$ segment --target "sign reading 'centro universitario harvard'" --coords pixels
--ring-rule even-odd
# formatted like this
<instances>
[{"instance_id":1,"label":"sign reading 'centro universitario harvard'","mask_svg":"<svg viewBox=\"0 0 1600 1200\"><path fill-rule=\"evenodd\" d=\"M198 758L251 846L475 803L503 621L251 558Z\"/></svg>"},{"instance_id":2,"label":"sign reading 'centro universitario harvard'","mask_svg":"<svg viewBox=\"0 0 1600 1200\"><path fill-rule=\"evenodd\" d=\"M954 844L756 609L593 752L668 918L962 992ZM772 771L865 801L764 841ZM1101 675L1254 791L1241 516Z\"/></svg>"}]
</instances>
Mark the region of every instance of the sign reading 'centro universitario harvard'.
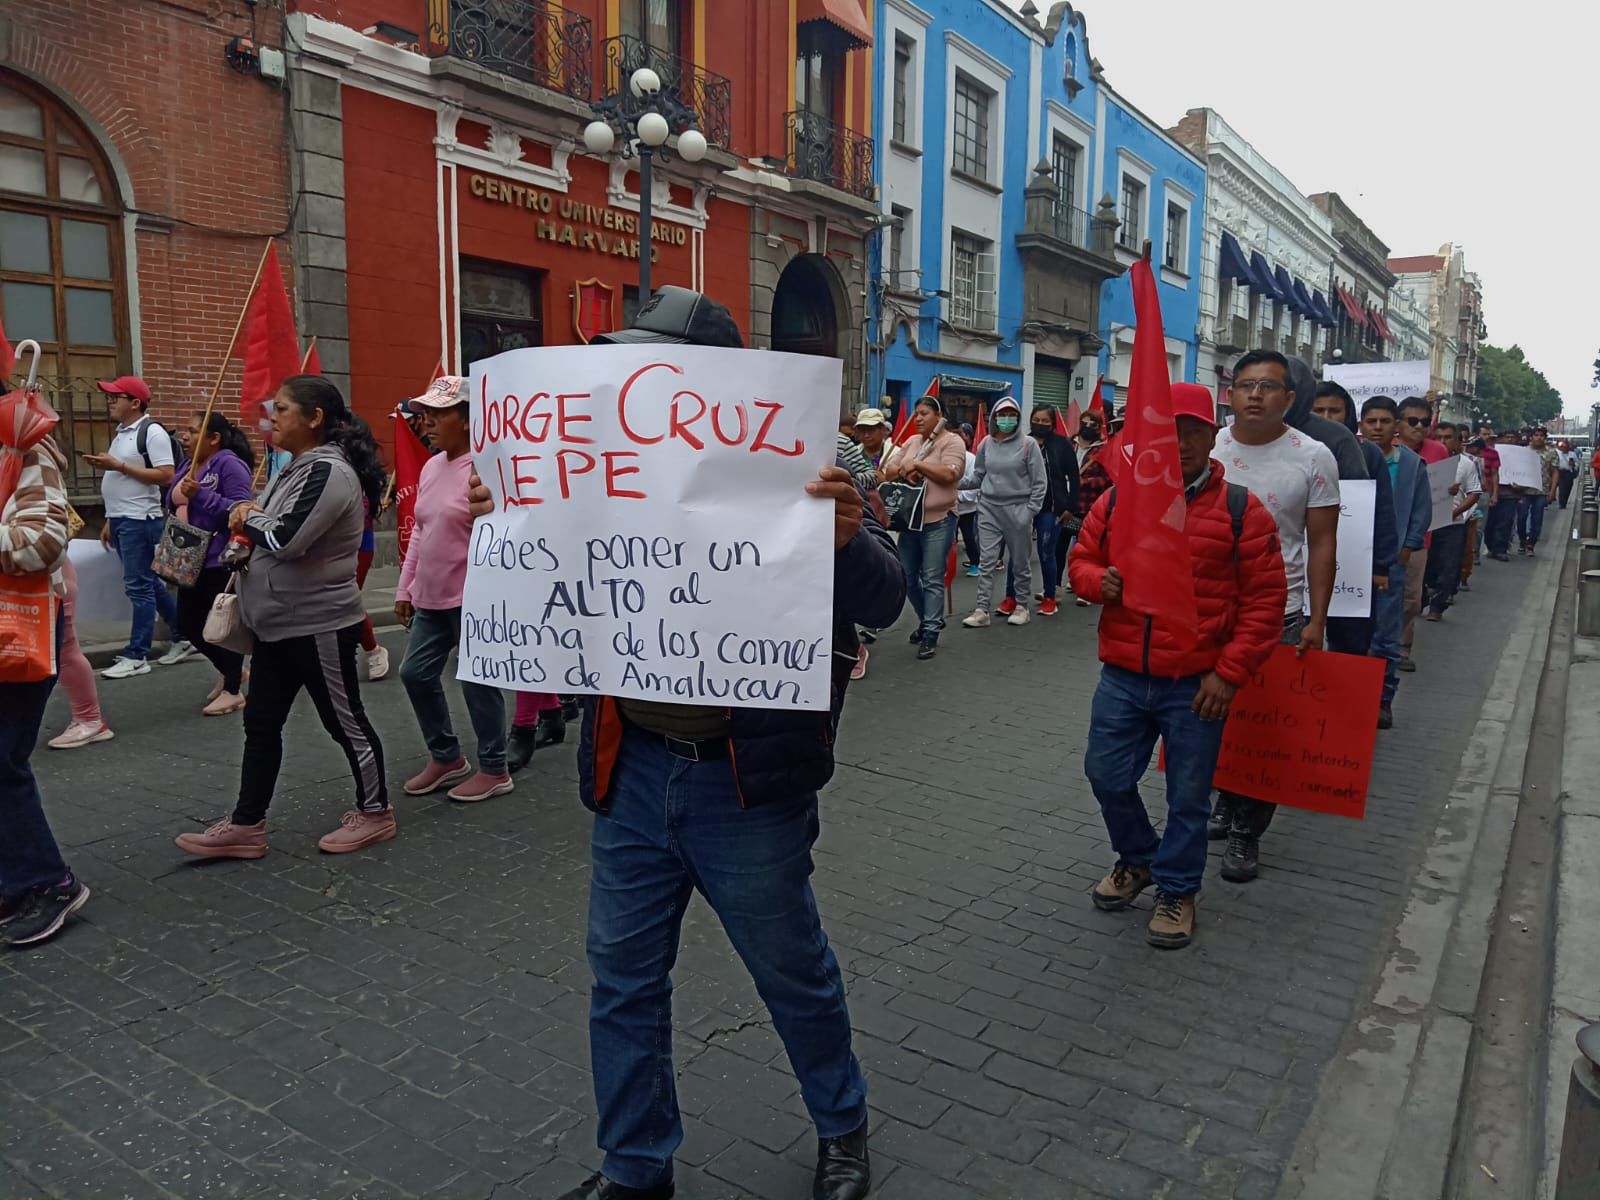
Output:
<instances>
[{"instance_id":1,"label":"sign reading 'centro universitario harvard'","mask_svg":"<svg viewBox=\"0 0 1600 1200\"><path fill-rule=\"evenodd\" d=\"M539 239L608 255L637 259L640 253L638 215L553 194L539 189L472 172L467 179L470 194L484 200L522 208L538 215L536 232ZM686 245L689 232L680 225L653 220L651 234L659 255L659 245Z\"/></svg>"}]
</instances>

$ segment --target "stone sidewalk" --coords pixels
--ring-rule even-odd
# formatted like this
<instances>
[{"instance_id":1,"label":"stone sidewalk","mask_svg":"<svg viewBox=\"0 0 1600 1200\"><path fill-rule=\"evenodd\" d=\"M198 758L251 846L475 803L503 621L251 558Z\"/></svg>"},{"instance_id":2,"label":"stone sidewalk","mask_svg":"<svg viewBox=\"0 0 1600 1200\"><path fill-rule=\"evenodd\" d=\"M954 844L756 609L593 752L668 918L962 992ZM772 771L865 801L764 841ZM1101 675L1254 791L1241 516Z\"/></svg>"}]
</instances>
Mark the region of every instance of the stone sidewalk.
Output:
<instances>
[{"instance_id":1,"label":"stone sidewalk","mask_svg":"<svg viewBox=\"0 0 1600 1200\"><path fill-rule=\"evenodd\" d=\"M885 633L847 706L839 774L825 796L816 889L846 975L859 1053L870 1080L877 1197L905 1198L1270 1197L1399 914L1400 901L1454 778L1489 682L1496 631L1520 603L1531 572L1516 562L1484 565L1447 622L1418 629L1420 671L1403 677L1394 731L1381 735L1368 818L1360 823L1283 810L1264 843L1261 879L1236 887L1209 872L1194 946L1163 955L1143 943L1148 900L1135 913L1100 914L1084 894L1109 864L1105 835L1080 769L1095 663L1094 611L1071 608L1023 629L949 630L935 662L915 663L901 629ZM237 780L239 725L198 717L210 674L199 661L102 687L115 742L36 758L58 833L95 898L52 946L0 958L0 1197L554 1197L597 1162L588 1074L584 921L589 818L576 801L572 743L540 754L511 796L477 808L400 798L401 837L374 852L329 860L314 845L349 801L346 767L304 704L293 720L268 857L258 862L193 863L170 838L227 812ZM676 975L677 1068L688 1136L678 1161L684 1200L807 1196L814 1139L780 1046L740 965L704 905L693 906ZM365 691L395 776L421 761L420 744L397 678ZM46 729L66 721L57 696Z\"/></svg>"}]
</instances>

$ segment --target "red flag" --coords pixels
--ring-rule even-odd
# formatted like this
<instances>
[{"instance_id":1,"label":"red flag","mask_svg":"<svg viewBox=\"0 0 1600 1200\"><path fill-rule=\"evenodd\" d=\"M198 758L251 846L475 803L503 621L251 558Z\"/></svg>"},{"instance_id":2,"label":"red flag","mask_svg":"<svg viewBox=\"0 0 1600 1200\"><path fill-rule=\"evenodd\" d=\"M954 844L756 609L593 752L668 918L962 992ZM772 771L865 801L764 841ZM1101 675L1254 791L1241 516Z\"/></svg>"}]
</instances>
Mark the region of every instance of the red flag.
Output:
<instances>
[{"instance_id":1,"label":"red flag","mask_svg":"<svg viewBox=\"0 0 1600 1200\"><path fill-rule=\"evenodd\" d=\"M430 458L429 452L414 432L406 419L397 416L393 422L395 433L394 462L394 500L396 512L399 555L403 563L415 524L414 510L422 467Z\"/></svg>"},{"instance_id":2,"label":"red flag","mask_svg":"<svg viewBox=\"0 0 1600 1200\"><path fill-rule=\"evenodd\" d=\"M1059 435L1064 436L1071 436L1063 413L1060 408L1053 409L1054 421L1054 432Z\"/></svg>"},{"instance_id":3,"label":"red flag","mask_svg":"<svg viewBox=\"0 0 1600 1200\"><path fill-rule=\"evenodd\" d=\"M1093 389L1091 402L1088 411L1099 414L1102 420L1102 427L1104 426L1105 410L1101 389L1104 376L1098 376Z\"/></svg>"},{"instance_id":4,"label":"red flag","mask_svg":"<svg viewBox=\"0 0 1600 1200\"><path fill-rule=\"evenodd\" d=\"M249 302L244 335L244 363L241 396L241 418L248 425L258 423L262 404L273 397L283 380L300 372L302 359L289 301L278 262L275 246L270 246L266 254L259 282Z\"/></svg>"},{"instance_id":5,"label":"red flag","mask_svg":"<svg viewBox=\"0 0 1600 1200\"><path fill-rule=\"evenodd\" d=\"M1193 632L1198 629L1190 548L1186 535L1184 491L1158 293L1149 261L1141 258L1129 269L1137 320L1122 441L1134 448L1134 457L1120 470L1119 495L1111 520L1110 558L1124 579L1122 603L1131 610Z\"/></svg>"},{"instance_id":6,"label":"red flag","mask_svg":"<svg viewBox=\"0 0 1600 1200\"><path fill-rule=\"evenodd\" d=\"M323 374L317 347L317 339L314 335L307 346L301 365L300 374L319 375Z\"/></svg>"},{"instance_id":7,"label":"red flag","mask_svg":"<svg viewBox=\"0 0 1600 1200\"><path fill-rule=\"evenodd\" d=\"M973 450L975 453L988 437L988 418L985 404L980 403L978 408L976 426L973 443Z\"/></svg>"},{"instance_id":8,"label":"red flag","mask_svg":"<svg viewBox=\"0 0 1600 1200\"><path fill-rule=\"evenodd\" d=\"M902 413L895 425L891 434L890 442L897 446L901 444L915 432L912 420L915 405L908 396L904 403Z\"/></svg>"},{"instance_id":9,"label":"red flag","mask_svg":"<svg viewBox=\"0 0 1600 1200\"><path fill-rule=\"evenodd\" d=\"M1064 429L1062 430L1068 437L1075 437L1080 430L1082 413L1077 401L1073 400L1069 402L1063 422Z\"/></svg>"},{"instance_id":10,"label":"red flag","mask_svg":"<svg viewBox=\"0 0 1600 1200\"><path fill-rule=\"evenodd\" d=\"M15 352L4 331L3 324L0 324L0 379L9 377L15 365Z\"/></svg>"}]
</instances>

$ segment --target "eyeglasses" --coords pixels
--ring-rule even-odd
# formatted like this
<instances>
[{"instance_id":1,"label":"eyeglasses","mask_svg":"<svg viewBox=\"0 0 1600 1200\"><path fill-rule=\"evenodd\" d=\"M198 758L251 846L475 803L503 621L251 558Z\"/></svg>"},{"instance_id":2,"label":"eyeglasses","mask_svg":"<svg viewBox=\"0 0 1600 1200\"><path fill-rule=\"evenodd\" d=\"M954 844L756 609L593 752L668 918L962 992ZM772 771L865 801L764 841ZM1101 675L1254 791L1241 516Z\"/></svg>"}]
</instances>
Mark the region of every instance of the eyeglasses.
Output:
<instances>
[{"instance_id":1,"label":"eyeglasses","mask_svg":"<svg viewBox=\"0 0 1600 1200\"><path fill-rule=\"evenodd\" d=\"M1247 396L1259 392L1264 396L1272 396L1287 389L1286 385L1280 382L1268 380L1250 380L1231 383L1231 390L1236 393Z\"/></svg>"},{"instance_id":2,"label":"eyeglasses","mask_svg":"<svg viewBox=\"0 0 1600 1200\"><path fill-rule=\"evenodd\" d=\"M1424 426L1428 423L1428 419L1411 416L1402 418L1405 423L1412 427L1419 427Z\"/></svg>"}]
</instances>

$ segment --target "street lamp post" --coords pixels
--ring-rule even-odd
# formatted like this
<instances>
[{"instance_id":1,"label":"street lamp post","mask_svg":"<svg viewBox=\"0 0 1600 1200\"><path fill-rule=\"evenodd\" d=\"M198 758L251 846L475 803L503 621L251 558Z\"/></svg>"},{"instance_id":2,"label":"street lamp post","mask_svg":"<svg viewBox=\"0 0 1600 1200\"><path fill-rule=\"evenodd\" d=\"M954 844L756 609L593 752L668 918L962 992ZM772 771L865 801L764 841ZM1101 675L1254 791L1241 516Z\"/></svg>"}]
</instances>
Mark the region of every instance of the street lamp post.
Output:
<instances>
[{"instance_id":1,"label":"street lamp post","mask_svg":"<svg viewBox=\"0 0 1600 1200\"><path fill-rule=\"evenodd\" d=\"M674 133L678 137L676 152L685 162L694 163L704 159L708 146L705 136L695 126L698 114L671 92L663 92L661 79L656 71L644 65L633 72L626 88L591 104L597 118L584 128L584 144L597 157L607 155L620 143L620 156L625 160L638 157L640 178L640 229L639 302L642 307L651 294L652 223L652 170L655 157L667 158L666 142Z\"/></svg>"}]
</instances>

